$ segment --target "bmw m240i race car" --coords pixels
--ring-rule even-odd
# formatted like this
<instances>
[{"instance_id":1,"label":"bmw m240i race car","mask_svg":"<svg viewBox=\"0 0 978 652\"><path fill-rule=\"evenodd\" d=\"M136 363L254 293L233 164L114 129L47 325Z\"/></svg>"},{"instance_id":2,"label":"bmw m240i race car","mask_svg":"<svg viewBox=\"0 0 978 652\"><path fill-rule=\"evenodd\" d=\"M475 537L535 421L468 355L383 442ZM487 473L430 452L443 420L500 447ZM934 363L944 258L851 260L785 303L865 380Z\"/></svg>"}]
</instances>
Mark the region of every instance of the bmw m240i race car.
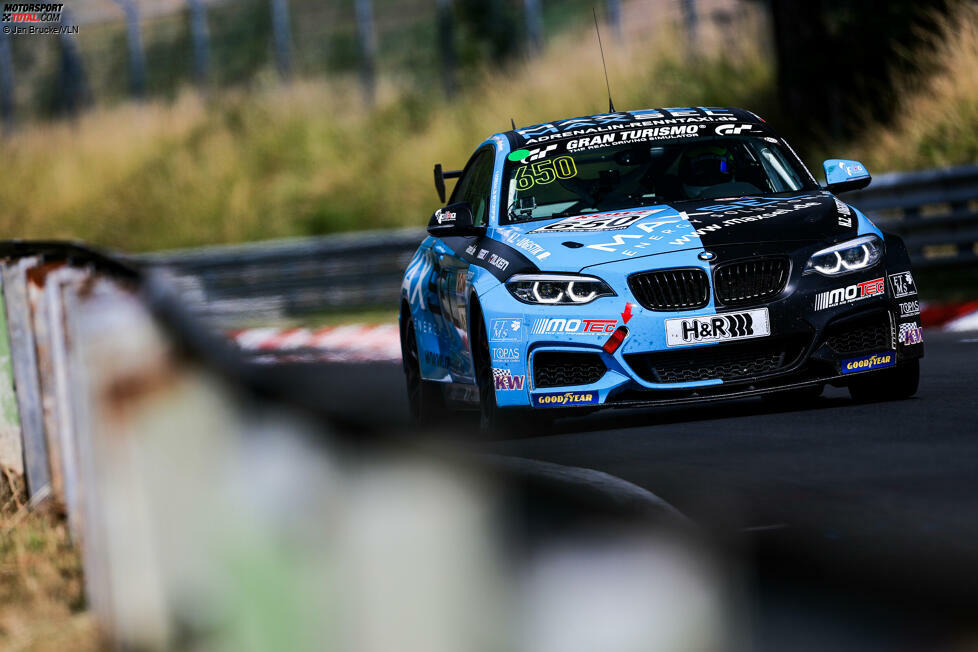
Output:
<instances>
[{"instance_id":1,"label":"bmw m240i race car","mask_svg":"<svg viewBox=\"0 0 978 652\"><path fill-rule=\"evenodd\" d=\"M882 232L857 209L836 198L837 193L867 187L872 177L859 161L825 160L826 185L820 185L785 140L753 112L731 108L691 107L608 113L541 124L493 135L480 145L462 171L446 172L435 166L435 186L445 202L445 178L458 178L448 204L431 216L427 236L409 263L402 283L400 325L404 368L413 416L427 421L446 408L480 407L484 428L494 428L512 416L533 420L606 407L649 406L772 394L795 399L819 395L827 384L846 386L857 401L907 397L916 393L923 350L917 291L905 245L898 237Z\"/></svg>"}]
</instances>

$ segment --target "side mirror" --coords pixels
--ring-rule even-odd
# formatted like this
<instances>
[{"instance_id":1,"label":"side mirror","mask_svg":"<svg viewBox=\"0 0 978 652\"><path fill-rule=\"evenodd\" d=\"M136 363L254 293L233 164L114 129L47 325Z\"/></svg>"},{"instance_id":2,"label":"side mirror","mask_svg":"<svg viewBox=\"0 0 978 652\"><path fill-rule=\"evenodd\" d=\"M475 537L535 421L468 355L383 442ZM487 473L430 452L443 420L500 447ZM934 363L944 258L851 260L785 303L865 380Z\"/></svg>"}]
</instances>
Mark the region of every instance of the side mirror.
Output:
<instances>
[{"instance_id":1,"label":"side mirror","mask_svg":"<svg viewBox=\"0 0 978 652\"><path fill-rule=\"evenodd\" d=\"M823 162L823 167L826 179L826 189L834 193L857 190L867 187L872 179L866 167L856 160L830 159Z\"/></svg>"},{"instance_id":2,"label":"side mirror","mask_svg":"<svg viewBox=\"0 0 978 652\"><path fill-rule=\"evenodd\" d=\"M430 219L427 230L430 234L437 237L454 236L465 236L481 234L482 229L473 225L473 216L471 204L467 202L451 204L442 209L436 210Z\"/></svg>"}]
</instances>

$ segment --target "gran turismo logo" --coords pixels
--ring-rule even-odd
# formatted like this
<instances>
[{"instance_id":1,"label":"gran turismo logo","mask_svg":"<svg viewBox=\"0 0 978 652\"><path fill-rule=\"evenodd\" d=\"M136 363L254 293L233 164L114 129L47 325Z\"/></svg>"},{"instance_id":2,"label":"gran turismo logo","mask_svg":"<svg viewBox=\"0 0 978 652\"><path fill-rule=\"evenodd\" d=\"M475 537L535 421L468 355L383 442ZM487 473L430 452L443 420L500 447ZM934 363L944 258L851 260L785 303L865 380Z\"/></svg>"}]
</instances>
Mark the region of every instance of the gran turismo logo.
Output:
<instances>
[{"instance_id":1,"label":"gran turismo logo","mask_svg":"<svg viewBox=\"0 0 978 652\"><path fill-rule=\"evenodd\" d=\"M715 133L719 135L738 135L746 131L751 131L752 125L748 124L737 125L731 124L725 124L716 126Z\"/></svg>"}]
</instances>

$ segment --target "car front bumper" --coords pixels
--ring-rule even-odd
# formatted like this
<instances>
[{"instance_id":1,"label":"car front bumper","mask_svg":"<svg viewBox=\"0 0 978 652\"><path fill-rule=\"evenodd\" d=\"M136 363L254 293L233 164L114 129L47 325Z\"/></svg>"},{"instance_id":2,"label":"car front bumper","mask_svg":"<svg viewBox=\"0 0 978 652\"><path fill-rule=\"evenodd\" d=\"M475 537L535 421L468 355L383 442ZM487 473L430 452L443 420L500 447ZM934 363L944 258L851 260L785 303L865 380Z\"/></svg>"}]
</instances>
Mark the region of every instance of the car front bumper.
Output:
<instances>
[{"instance_id":1,"label":"car front bumper","mask_svg":"<svg viewBox=\"0 0 978 652\"><path fill-rule=\"evenodd\" d=\"M702 309L677 312L659 312L642 308L627 291L580 306L533 306L519 303L501 286L486 304L498 404L502 407L531 407L545 409L594 409L600 407L634 407L708 401L751 396L831 383L844 386L853 378L923 357L923 342L901 335L906 328L920 328L919 315L909 314L905 304L917 299L916 295L897 297L888 276L909 271L905 264L887 270L882 263L871 270L838 278L805 275L794 269L783 293L768 303L731 308L715 305L713 299ZM666 333L666 320L765 310L771 327L769 335L701 344L671 345ZM818 296L841 287L878 280L884 280L885 292L823 308ZM599 275L617 288L627 288L626 278L635 264L603 265ZM616 328L623 326L630 331L621 346L611 354L602 348Z\"/></svg>"}]
</instances>

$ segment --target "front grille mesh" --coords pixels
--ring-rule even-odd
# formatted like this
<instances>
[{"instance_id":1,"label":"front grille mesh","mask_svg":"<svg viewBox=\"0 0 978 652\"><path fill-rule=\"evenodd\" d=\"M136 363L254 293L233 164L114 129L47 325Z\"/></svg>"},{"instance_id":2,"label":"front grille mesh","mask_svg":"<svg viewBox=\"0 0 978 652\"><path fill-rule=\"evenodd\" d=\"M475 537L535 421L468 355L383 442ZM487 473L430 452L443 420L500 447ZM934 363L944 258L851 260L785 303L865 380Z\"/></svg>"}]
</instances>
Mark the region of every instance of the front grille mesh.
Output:
<instances>
[{"instance_id":1,"label":"front grille mesh","mask_svg":"<svg viewBox=\"0 0 978 652\"><path fill-rule=\"evenodd\" d=\"M888 314L884 312L879 312L855 320L829 326L826 342L836 353L847 354L891 348L892 341L890 320Z\"/></svg>"},{"instance_id":2,"label":"front grille mesh","mask_svg":"<svg viewBox=\"0 0 978 652\"><path fill-rule=\"evenodd\" d=\"M687 268L644 272L632 275L628 280L629 287L638 302L646 309L656 311L690 310L705 307L709 301L709 281L705 271L698 268Z\"/></svg>"},{"instance_id":3,"label":"front grille mesh","mask_svg":"<svg viewBox=\"0 0 978 652\"><path fill-rule=\"evenodd\" d=\"M767 258L731 263L718 267L714 274L715 290L718 303L730 306L762 302L779 294L783 291L788 279L789 261L785 258Z\"/></svg>"},{"instance_id":4,"label":"front grille mesh","mask_svg":"<svg viewBox=\"0 0 978 652\"><path fill-rule=\"evenodd\" d=\"M727 381L741 380L773 374L788 368L797 361L805 349L805 341L794 337L760 344L752 342L724 344L681 351L626 355L625 359L635 372L648 382L663 383L691 382L716 379Z\"/></svg>"},{"instance_id":5,"label":"front grille mesh","mask_svg":"<svg viewBox=\"0 0 978 652\"><path fill-rule=\"evenodd\" d=\"M541 351L533 357L534 383L535 388L587 385L597 382L606 373L606 367L598 354L594 353L585 353L546 351Z\"/></svg>"}]
</instances>

